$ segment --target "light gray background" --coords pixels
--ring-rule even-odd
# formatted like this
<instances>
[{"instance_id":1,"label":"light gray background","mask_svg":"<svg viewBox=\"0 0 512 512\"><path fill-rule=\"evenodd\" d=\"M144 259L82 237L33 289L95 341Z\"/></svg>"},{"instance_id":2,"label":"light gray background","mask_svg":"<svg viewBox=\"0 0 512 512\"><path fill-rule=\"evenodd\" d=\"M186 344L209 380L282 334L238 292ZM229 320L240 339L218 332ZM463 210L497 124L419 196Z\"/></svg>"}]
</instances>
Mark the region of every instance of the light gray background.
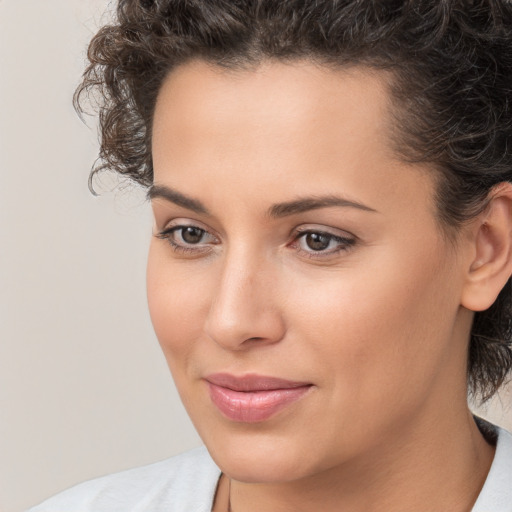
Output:
<instances>
[{"instance_id":1,"label":"light gray background","mask_svg":"<svg viewBox=\"0 0 512 512\"><path fill-rule=\"evenodd\" d=\"M86 42L100 23L106 0L0 0L0 511L17 512L70 485L90 477L161 459L200 443L180 404L147 315L145 291L145 259L151 228L149 209L140 191L106 193L95 199L87 189L88 171L96 156L96 135L78 119L71 106L71 96L83 69Z\"/></svg>"},{"instance_id":2,"label":"light gray background","mask_svg":"<svg viewBox=\"0 0 512 512\"><path fill-rule=\"evenodd\" d=\"M180 403L151 328L146 305L144 277L146 252L151 228L149 209L140 190L104 194L97 199L87 189L88 171L96 156L96 134L79 121L71 106L71 97L83 68L86 43L100 23L108 2L103 0L0 0L0 512L18 512L62 489L87 478L158 460L200 443ZM487 414L496 421L512 428L512 412L503 413L495 403ZM113 187L106 181L103 190Z\"/></svg>"}]
</instances>

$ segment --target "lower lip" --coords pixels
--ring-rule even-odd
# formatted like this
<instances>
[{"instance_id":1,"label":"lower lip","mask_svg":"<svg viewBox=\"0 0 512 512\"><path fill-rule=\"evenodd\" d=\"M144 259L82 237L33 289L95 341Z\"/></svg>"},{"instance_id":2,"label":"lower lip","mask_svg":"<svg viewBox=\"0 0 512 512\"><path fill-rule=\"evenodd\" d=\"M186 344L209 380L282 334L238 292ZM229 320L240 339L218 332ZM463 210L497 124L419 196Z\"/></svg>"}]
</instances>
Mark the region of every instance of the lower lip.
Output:
<instances>
[{"instance_id":1,"label":"lower lip","mask_svg":"<svg viewBox=\"0 0 512 512\"><path fill-rule=\"evenodd\" d=\"M216 385L208 382L211 400L225 417L235 422L253 423L260 422L268 419L298 400L308 392L311 386L310 385L293 388L244 392L234 390Z\"/></svg>"}]
</instances>

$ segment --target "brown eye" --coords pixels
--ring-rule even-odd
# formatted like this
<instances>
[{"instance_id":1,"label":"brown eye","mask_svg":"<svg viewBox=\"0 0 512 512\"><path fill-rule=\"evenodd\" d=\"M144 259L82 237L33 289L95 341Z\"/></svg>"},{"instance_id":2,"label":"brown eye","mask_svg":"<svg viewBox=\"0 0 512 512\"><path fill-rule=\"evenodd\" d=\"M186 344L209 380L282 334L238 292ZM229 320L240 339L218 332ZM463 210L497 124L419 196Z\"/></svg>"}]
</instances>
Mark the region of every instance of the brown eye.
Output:
<instances>
[{"instance_id":1,"label":"brown eye","mask_svg":"<svg viewBox=\"0 0 512 512\"><path fill-rule=\"evenodd\" d=\"M216 245L220 242L216 237L204 229L194 225L177 225L169 228L157 234L157 237L168 242L175 251L203 251L212 245Z\"/></svg>"},{"instance_id":2,"label":"brown eye","mask_svg":"<svg viewBox=\"0 0 512 512\"><path fill-rule=\"evenodd\" d=\"M308 248L314 251L321 251L326 250L329 246L333 238L332 236L327 234L321 233L307 233L304 238L304 241Z\"/></svg>"},{"instance_id":3,"label":"brown eye","mask_svg":"<svg viewBox=\"0 0 512 512\"><path fill-rule=\"evenodd\" d=\"M181 237L183 241L189 244L197 244L201 242L204 236L205 231L199 228L191 226L187 226L189 227L184 227L180 228L181 233Z\"/></svg>"},{"instance_id":4,"label":"brown eye","mask_svg":"<svg viewBox=\"0 0 512 512\"><path fill-rule=\"evenodd\" d=\"M309 230L298 234L297 238L295 240L295 245L303 254L305 253L312 257L330 257L342 251L347 250L356 243L356 239L336 235L328 232Z\"/></svg>"}]
</instances>

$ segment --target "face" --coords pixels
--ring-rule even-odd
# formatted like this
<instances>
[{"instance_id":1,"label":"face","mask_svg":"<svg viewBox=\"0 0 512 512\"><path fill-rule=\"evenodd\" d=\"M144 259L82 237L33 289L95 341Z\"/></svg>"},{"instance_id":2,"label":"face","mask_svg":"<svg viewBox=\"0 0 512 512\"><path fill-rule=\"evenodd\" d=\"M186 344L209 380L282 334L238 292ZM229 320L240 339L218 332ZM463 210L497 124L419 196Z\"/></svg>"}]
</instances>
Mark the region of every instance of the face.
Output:
<instances>
[{"instance_id":1,"label":"face","mask_svg":"<svg viewBox=\"0 0 512 512\"><path fill-rule=\"evenodd\" d=\"M154 117L153 148L155 179L151 193L155 222L148 263L148 299L154 328L187 411L216 462L229 475L239 480L266 482L299 479L341 465L427 428L426 418L436 418L465 398L465 349L470 320L459 305L463 276L460 253L444 236L435 217L433 175L427 170L400 162L392 151L389 101L385 75L363 69L329 70L306 62L262 64L255 70L225 71L196 60L171 72L160 92Z\"/></svg>"}]
</instances>

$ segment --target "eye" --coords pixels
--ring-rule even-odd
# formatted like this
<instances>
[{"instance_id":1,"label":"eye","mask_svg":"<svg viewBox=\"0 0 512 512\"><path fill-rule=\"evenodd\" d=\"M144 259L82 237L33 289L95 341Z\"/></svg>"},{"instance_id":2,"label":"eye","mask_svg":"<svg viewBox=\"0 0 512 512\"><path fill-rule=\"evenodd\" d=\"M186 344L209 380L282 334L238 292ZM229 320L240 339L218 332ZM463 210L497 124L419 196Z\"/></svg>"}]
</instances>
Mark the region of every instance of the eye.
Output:
<instances>
[{"instance_id":1,"label":"eye","mask_svg":"<svg viewBox=\"0 0 512 512\"><path fill-rule=\"evenodd\" d=\"M329 248L333 241L333 237L327 234L323 233L305 233L301 238L302 245L308 248L314 251L323 251ZM304 249L305 247L301 247Z\"/></svg>"},{"instance_id":2,"label":"eye","mask_svg":"<svg viewBox=\"0 0 512 512\"><path fill-rule=\"evenodd\" d=\"M310 257L319 257L333 255L345 250L347 250L356 243L356 239L354 238L337 235L326 232L308 229L308 230L300 232L296 237L293 245L301 252L305 253Z\"/></svg>"},{"instance_id":3,"label":"eye","mask_svg":"<svg viewBox=\"0 0 512 512\"><path fill-rule=\"evenodd\" d=\"M163 230L157 234L157 238L165 240L169 243L175 252L192 252L197 253L207 251L210 249L210 245L217 244L218 242L217 238L206 230L194 225L176 225Z\"/></svg>"},{"instance_id":4,"label":"eye","mask_svg":"<svg viewBox=\"0 0 512 512\"><path fill-rule=\"evenodd\" d=\"M185 227L179 227L173 230L174 235L180 238L184 243L189 244L199 244L203 239L205 237L206 231L200 228L193 226L187 226Z\"/></svg>"}]
</instances>

